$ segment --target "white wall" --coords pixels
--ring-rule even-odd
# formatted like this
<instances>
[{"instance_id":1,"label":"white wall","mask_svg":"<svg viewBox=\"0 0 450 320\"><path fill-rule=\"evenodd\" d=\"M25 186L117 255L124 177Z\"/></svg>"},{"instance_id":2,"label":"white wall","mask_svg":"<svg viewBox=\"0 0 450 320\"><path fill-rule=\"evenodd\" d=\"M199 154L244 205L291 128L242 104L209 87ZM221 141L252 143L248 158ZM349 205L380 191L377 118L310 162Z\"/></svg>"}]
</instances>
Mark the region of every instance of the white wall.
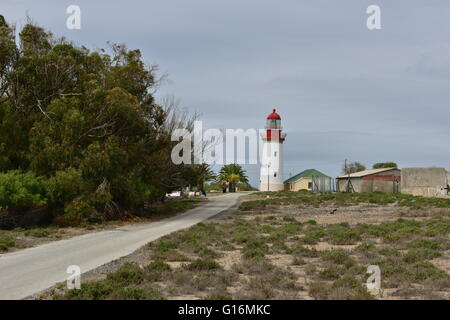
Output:
<instances>
[{"instance_id":1,"label":"white wall","mask_svg":"<svg viewBox=\"0 0 450 320\"><path fill-rule=\"evenodd\" d=\"M260 191L266 191L268 190L273 191L279 191L284 189L283 154L283 143L280 141L270 141L264 140L263 143L260 180ZM270 167L267 165L270 164Z\"/></svg>"}]
</instances>

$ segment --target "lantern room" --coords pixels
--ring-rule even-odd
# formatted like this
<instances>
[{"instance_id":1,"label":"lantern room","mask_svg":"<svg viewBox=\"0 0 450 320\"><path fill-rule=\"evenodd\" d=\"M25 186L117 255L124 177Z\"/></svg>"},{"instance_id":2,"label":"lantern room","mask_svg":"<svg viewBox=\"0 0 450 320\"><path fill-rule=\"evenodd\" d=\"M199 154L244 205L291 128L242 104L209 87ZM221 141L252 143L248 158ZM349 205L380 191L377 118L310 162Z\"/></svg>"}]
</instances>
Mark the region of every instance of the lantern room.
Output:
<instances>
[{"instance_id":1,"label":"lantern room","mask_svg":"<svg viewBox=\"0 0 450 320\"><path fill-rule=\"evenodd\" d=\"M276 109L273 109L273 112L267 116L266 129L279 130L281 130L281 119L280 115L276 113Z\"/></svg>"}]
</instances>

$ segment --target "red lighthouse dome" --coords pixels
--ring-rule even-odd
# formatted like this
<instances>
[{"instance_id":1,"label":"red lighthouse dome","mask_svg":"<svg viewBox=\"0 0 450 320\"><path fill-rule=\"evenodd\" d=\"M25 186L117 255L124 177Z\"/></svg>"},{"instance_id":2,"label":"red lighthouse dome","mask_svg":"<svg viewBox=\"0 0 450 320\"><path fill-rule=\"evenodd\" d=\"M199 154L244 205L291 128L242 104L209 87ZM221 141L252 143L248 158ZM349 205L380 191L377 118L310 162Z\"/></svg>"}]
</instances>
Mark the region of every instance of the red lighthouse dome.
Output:
<instances>
[{"instance_id":1,"label":"red lighthouse dome","mask_svg":"<svg viewBox=\"0 0 450 320\"><path fill-rule=\"evenodd\" d=\"M270 119L281 120L281 119L280 115L276 113L276 109L273 109L273 112L267 116L267 119Z\"/></svg>"},{"instance_id":2,"label":"red lighthouse dome","mask_svg":"<svg viewBox=\"0 0 450 320\"><path fill-rule=\"evenodd\" d=\"M285 134L281 133L282 128L281 125L281 119L280 115L276 113L276 109L273 109L273 112L267 116L266 125L266 133L263 139L284 141Z\"/></svg>"}]
</instances>

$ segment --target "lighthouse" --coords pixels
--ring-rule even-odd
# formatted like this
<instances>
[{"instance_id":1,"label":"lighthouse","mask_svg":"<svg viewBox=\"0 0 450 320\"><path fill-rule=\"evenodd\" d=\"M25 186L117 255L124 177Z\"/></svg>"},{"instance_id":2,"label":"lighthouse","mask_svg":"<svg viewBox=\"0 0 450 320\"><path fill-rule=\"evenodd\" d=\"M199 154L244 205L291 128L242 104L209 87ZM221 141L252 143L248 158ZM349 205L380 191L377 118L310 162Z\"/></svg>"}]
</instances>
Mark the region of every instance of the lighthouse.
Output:
<instances>
[{"instance_id":1,"label":"lighthouse","mask_svg":"<svg viewBox=\"0 0 450 320\"><path fill-rule=\"evenodd\" d=\"M282 132L281 121L280 115L273 108L273 112L267 116L266 129L261 136L263 144L262 149L261 160L260 191L279 191L284 190L283 175L283 145L286 135L286 134Z\"/></svg>"}]
</instances>

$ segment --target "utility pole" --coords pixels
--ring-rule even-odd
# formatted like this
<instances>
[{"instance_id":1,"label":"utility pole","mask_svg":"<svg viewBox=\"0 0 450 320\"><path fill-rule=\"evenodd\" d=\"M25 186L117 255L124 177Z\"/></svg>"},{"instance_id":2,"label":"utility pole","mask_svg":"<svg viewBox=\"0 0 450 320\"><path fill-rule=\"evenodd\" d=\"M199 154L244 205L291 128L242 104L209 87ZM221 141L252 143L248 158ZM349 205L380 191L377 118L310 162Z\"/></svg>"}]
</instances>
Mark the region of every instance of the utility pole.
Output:
<instances>
[{"instance_id":1,"label":"utility pole","mask_svg":"<svg viewBox=\"0 0 450 320\"><path fill-rule=\"evenodd\" d=\"M345 159L345 170L347 174L348 178L347 181L346 192L349 193L350 193L350 184L351 186L352 192L353 192L353 184L352 186L351 183L351 181L350 172L347 167L347 159Z\"/></svg>"},{"instance_id":2,"label":"utility pole","mask_svg":"<svg viewBox=\"0 0 450 320\"><path fill-rule=\"evenodd\" d=\"M346 174L347 172L348 177L347 182L347 187L346 185L347 189L346 192L349 193L349 188L350 176L349 172L347 168L347 159L345 159L345 163L344 165Z\"/></svg>"}]
</instances>

